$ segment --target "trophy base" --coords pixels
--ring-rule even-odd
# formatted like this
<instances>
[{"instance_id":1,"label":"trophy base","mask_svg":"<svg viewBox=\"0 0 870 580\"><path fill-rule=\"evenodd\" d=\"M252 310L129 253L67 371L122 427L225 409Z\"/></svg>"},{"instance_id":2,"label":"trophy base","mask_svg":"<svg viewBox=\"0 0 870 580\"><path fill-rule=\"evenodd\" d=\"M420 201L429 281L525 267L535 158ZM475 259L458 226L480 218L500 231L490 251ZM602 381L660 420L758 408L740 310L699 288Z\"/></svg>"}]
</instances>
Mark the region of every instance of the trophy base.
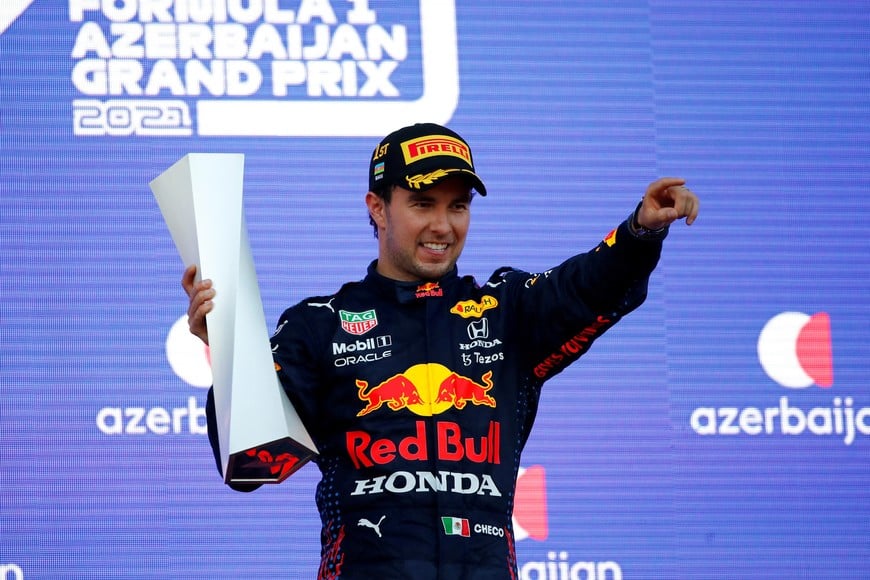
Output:
<instances>
[{"instance_id":1,"label":"trophy base","mask_svg":"<svg viewBox=\"0 0 870 580\"><path fill-rule=\"evenodd\" d=\"M285 437L247 450L231 454L229 458L225 483L280 483L299 469L315 455L312 451L289 438Z\"/></svg>"}]
</instances>

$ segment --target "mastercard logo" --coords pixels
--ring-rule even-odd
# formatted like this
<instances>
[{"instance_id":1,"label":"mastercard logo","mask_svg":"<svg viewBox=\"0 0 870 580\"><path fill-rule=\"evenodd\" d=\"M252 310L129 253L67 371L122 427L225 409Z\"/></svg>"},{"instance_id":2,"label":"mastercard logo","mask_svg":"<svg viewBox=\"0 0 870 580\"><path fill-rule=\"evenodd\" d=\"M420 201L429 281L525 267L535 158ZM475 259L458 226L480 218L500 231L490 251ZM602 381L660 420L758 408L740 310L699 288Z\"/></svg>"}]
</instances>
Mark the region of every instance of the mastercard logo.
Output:
<instances>
[{"instance_id":1,"label":"mastercard logo","mask_svg":"<svg viewBox=\"0 0 870 580\"><path fill-rule=\"evenodd\" d=\"M784 312L770 319L763 328L758 339L758 355L761 365L770 378L782 386L788 388L805 388L814 385L827 388L833 385L833 367L832 346L829 314L821 312L811 315L799 312Z\"/></svg>"}]
</instances>

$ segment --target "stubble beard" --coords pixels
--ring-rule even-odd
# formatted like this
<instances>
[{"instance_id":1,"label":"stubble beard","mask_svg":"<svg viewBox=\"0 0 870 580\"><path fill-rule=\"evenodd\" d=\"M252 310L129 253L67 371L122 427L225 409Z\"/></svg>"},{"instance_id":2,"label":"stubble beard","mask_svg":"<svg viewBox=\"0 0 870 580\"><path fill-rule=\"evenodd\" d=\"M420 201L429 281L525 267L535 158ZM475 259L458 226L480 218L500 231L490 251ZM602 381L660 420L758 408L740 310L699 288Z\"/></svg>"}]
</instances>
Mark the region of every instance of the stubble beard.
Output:
<instances>
[{"instance_id":1,"label":"stubble beard","mask_svg":"<svg viewBox=\"0 0 870 580\"><path fill-rule=\"evenodd\" d=\"M414 254L416 250L416 245L413 252L390 252L392 263L398 267L404 274L410 277L414 280L432 280L440 278L451 271L454 267L456 259L452 258L447 261L435 263L425 263L418 259Z\"/></svg>"},{"instance_id":2,"label":"stubble beard","mask_svg":"<svg viewBox=\"0 0 870 580\"><path fill-rule=\"evenodd\" d=\"M451 257L437 263L427 263L420 260L416 255L418 248L416 244L411 249L403 249L392 239L388 237L386 247L387 256L393 266L397 268L404 276L408 276L412 280L433 280L438 279L452 271L459 256L459 252L455 252Z\"/></svg>"}]
</instances>

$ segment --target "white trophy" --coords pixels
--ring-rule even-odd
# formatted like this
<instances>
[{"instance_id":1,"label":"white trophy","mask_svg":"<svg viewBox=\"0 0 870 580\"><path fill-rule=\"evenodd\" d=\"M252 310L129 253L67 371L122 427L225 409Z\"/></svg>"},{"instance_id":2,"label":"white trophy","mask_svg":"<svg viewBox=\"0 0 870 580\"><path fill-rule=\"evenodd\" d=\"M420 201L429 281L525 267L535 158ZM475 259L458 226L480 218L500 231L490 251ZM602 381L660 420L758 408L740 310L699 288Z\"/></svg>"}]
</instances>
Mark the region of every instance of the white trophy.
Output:
<instances>
[{"instance_id":1,"label":"white trophy","mask_svg":"<svg viewBox=\"0 0 870 580\"><path fill-rule=\"evenodd\" d=\"M244 154L190 153L149 183L184 265L197 264L197 278L211 278L218 293L213 310L207 316L220 454L225 483L280 483L316 455L316 447L282 388L275 372L264 313L248 238L243 206Z\"/></svg>"}]
</instances>

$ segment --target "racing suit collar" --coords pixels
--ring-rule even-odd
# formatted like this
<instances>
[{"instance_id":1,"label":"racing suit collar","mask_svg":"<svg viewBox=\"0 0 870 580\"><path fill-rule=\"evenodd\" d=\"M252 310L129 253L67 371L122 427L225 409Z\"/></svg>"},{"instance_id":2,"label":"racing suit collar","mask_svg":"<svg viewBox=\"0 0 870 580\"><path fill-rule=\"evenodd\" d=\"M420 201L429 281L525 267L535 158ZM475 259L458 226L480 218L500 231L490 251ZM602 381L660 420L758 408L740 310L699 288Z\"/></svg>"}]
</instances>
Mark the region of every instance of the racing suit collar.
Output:
<instances>
[{"instance_id":1,"label":"racing suit collar","mask_svg":"<svg viewBox=\"0 0 870 580\"><path fill-rule=\"evenodd\" d=\"M367 271L366 282L373 284L385 296L395 296L397 302L404 304L431 297L438 297L442 295L442 290L458 278L458 269L455 265L452 270L437 280L429 281L417 281L409 282L393 280L384 276L377 272L377 259L370 263Z\"/></svg>"}]
</instances>

